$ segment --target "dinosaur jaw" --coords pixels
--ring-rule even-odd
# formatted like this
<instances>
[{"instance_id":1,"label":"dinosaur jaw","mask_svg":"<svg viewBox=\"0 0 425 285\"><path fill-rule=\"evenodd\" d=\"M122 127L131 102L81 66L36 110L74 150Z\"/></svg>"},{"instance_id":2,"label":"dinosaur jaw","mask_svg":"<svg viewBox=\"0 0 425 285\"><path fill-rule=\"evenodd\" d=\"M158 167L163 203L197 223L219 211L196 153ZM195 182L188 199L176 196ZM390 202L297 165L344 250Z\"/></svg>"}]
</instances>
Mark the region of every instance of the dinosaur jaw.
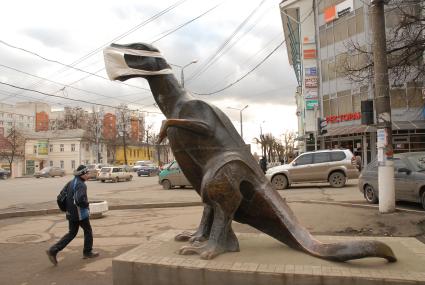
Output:
<instances>
[{"instance_id":1,"label":"dinosaur jaw","mask_svg":"<svg viewBox=\"0 0 425 285\"><path fill-rule=\"evenodd\" d=\"M163 60L162 56L159 52L135 49L134 49L114 44L113 45L105 48L103 52L104 54L105 67L108 77L112 80L117 80L124 81L131 78L138 77L143 77L155 75L159 75L172 74L172 71L167 64L165 68L158 68L152 63L157 59Z\"/></svg>"}]
</instances>

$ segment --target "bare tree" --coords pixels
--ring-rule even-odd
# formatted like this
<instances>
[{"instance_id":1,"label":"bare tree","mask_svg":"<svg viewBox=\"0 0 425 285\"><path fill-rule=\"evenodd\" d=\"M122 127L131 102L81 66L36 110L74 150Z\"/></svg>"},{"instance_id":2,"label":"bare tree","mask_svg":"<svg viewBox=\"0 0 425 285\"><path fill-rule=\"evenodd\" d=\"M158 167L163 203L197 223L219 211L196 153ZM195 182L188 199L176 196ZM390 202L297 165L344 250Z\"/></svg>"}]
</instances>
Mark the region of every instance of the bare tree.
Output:
<instances>
[{"instance_id":1,"label":"bare tree","mask_svg":"<svg viewBox=\"0 0 425 285\"><path fill-rule=\"evenodd\" d=\"M123 150L124 154L124 161L126 165L128 164L127 157L127 151L126 153L127 145L127 139L129 131L131 127L130 118L131 120L131 113L127 105L123 104L120 104L116 110L116 114L118 126L118 132L122 139Z\"/></svg>"},{"instance_id":2,"label":"bare tree","mask_svg":"<svg viewBox=\"0 0 425 285\"><path fill-rule=\"evenodd\" d=\"M295 143L296 133L292 131L286 131L283 135L282 141L283 151L283 157L285 161L285 162L289 162L291 158L293 158L295 155Z\"/></svg>"},{"instance_id":3,"label":"bare tree","mask_svg":"<svg viewBox=\"0 0 425 285\"><path fill-rule=\"evenodd\" d=\"M12 176L12 165L15 159L20 156L23 156L24 154L25 139L22 133L17 129L14 124L9 131L9 133L4 139L3 137L0 146L0 159L7 160L11 174Z\"/></svg>"},{"instance_id":4,"label":"bare tree","mask_svg":"<svg viewBox=\"0 0 425 285\"><path fill-rule=\"evenodd\" d=\"M405 1L395 0L390 0L387 6L386 13L387 28L387 52L389 73L392 85L399 86L406 82L423 82L425 78L425 67L424 63L425 43L425 6L421 0L409 0ZM343 72L351 81L361 83L367 83L373 78L373 57L371 52L366 45L361 45L357 42L349 41L345 43L347 49L347 53L340 56L340 62L338 72Z\"/></svg>"},{"instance_id":5,"label":"bare tree","mask_svg":"<svg viewBox=\"0 0 425 285\"><path fill-rule=\"evenodd\" d=\"M103 116L104 112L102 108L98 110L97 111L93 105L92 109L92 112L89 114L87 127L86 125L85 127L86 133L86 138L87 140L95 145L94 150L95 150L97 162L99 163L101 159L100 146L100 145L103 141L102 133L103 123Z\"/></svg>"}]
</instances>

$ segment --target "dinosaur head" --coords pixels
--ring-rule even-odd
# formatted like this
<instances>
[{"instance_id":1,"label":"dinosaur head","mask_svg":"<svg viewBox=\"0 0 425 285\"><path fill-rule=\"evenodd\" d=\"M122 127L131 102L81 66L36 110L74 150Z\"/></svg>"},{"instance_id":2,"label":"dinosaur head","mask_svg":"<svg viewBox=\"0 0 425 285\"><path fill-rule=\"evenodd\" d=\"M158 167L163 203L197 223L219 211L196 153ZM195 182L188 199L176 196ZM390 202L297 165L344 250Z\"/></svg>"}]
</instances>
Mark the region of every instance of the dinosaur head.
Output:
<instances>
[{"instance_id":1,"label":"dinosaur head","mask_svg":"<svg viewBox=\"0 0 425 285\"><path fill-rule=\"evenodd\" d=\"M112 44L104 50L105 66L108 76L111 80L117 80L124 81L131 78L138 77L144 77L155 75L171 74L172 70L159 51L159 50L151 45L142 43L135 43L126 45Z\"/></svg>"}]
</instances>

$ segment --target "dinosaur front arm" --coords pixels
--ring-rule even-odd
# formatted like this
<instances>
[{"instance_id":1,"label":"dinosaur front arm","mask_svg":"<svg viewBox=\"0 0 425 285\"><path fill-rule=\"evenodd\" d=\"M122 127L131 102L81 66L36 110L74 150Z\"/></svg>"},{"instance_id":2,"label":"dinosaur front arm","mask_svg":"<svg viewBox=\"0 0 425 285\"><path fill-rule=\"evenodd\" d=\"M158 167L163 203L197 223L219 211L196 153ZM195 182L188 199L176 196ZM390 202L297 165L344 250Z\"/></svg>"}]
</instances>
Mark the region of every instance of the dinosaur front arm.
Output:
<instances>
[{"instance_id":1,"label":"dinosaur front arm","mask_svg":"<svg viewBox=\"0 0 425 285\"><path fill-rule=\"evenodd\" d=\"M163 121L162 124L159 136L158 143L162 142L162 141L167 135L167 129L170 127L174 127L181 128L203 135L209 135L213 132L207 123L200 121L185 119L169 119Z\"/></svg>"}]
</instances>

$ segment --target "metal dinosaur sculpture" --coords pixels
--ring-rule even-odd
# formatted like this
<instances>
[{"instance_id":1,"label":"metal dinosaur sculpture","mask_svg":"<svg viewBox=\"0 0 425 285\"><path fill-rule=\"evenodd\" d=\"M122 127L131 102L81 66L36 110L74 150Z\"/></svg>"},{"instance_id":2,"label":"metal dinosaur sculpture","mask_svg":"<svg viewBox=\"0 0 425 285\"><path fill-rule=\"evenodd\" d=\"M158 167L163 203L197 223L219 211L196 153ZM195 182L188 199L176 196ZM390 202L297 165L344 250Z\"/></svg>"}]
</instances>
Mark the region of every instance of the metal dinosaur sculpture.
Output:
<instances>
[{"instance_id":1,"label":"metal dinosaur sculpture","mask_svg":"<svg viewBox=\"0 0 425 285\"><path fill-rule=\"evenodd\" d=\"M285 201L267 180L250 151L226 115L217 107L195 98L180 85L172 73L171 68L156 48L148 44L136 43L125 45L112 44L104 50L106 70L110 79L123 81L136 77L145 78L148 82L156 102L166 118L160 132L160 141L167 136L176 159L184 173L202 199L204 208L200 224L195 233L183 232L174 238L179 241L190 241L189 245L184 246L179 250L180 254L199 254L202 259L211 259L222 253L239 251L238 240L231 226L232 220L249 225L284 243L290 247L327 260L344 261L368 257L380 257L395 263L396 258L391 248L382 242L369 240L332 243L322 243L314 238L299 222Z\"/></svg>"}]
</instances>

